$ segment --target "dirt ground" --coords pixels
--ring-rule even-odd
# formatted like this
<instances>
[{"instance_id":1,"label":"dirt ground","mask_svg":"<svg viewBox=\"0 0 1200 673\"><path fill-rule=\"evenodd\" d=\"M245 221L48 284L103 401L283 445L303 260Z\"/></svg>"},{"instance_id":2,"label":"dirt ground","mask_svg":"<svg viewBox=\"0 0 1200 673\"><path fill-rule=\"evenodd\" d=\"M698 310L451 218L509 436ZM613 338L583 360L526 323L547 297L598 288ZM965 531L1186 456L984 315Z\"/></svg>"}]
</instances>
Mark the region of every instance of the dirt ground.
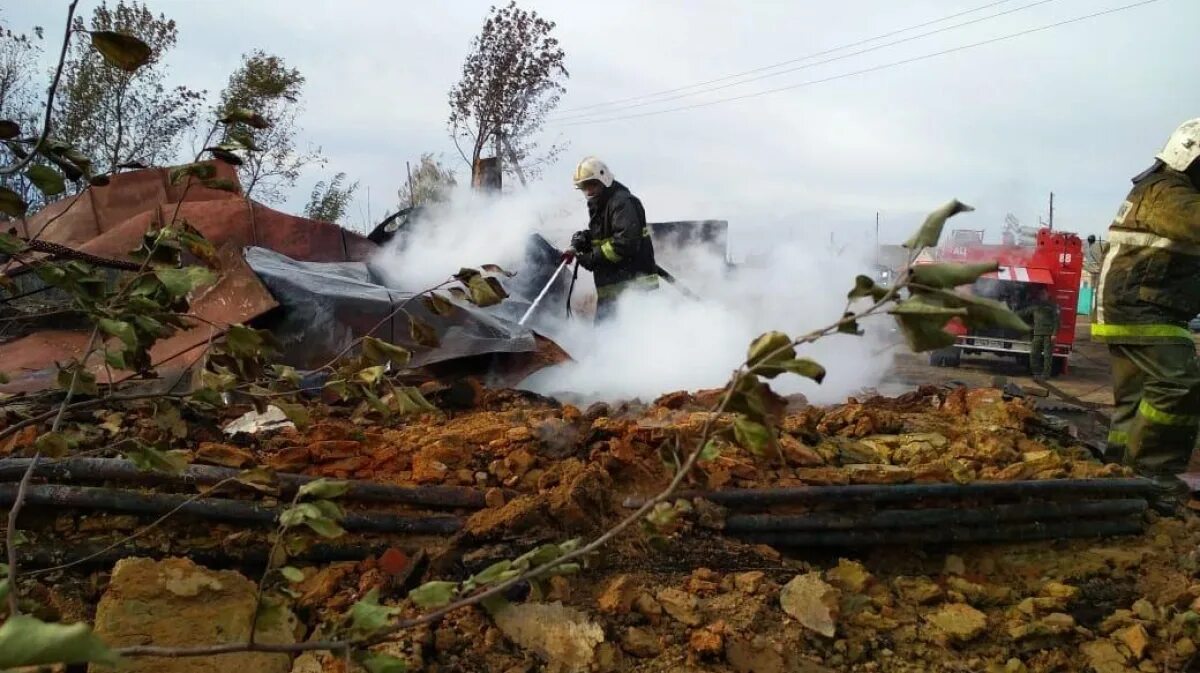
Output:
<instances>
[{"instance_id":1,"label":"dirt ground","mask_svg":"<svg viewBox=\"0 0 1200 673\"><path fill-rule=\"evenodd\" d=\"M1041 388L1029 375L1024 362L993 356L975 356L963 358L961 366L957 368L932 367L929 363L928 356L897 352L894 361L894 371L887 383L908 386L943 383L961 382L973 387L994 385L996 377L1003 377L1023 388L1032 389ZM1090 323L1082 319L1077 326L1075 350L1071 357L1068 374L1053 378L1051 384L1063 391L1085 402L1099 406L1106 414L1112 406L1110 371L1106 347L1090 339Z\"/></svg>"}]
</instances>

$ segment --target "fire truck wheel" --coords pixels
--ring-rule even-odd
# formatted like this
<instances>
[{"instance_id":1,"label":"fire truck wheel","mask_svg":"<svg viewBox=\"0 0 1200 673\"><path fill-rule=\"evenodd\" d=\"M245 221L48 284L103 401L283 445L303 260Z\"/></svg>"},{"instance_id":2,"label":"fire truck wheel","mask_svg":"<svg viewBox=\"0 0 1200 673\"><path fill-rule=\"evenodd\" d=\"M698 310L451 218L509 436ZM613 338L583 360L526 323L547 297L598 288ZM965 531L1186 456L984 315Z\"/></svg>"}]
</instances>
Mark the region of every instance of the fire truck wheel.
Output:
<instances>
[{"instance_id":1,"label":"fire truck wheel","mask_svg":"<svg viewBox=\"0 0 1200 673\"><path fill-rule=\"evenodd\" d=\"M929 357L930 365L937 367L959 367L961 359L961 353L959 348L953 348L939 349L931 352Z\"/></svg>"}]
</instances>

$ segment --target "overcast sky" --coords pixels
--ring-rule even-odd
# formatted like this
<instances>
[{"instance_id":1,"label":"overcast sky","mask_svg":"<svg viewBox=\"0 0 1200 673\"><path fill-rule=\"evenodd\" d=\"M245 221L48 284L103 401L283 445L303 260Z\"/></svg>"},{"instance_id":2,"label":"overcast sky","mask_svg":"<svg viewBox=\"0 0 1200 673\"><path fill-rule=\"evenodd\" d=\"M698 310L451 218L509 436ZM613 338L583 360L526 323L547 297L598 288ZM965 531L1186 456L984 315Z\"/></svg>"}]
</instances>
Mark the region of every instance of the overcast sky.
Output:
<instances>
[{"instance_id":1,"label":"overcast sky","mask_svg":"<svg viewBox=\"0 0 1200 673\"><path fill-rule=\"evenodd\" d=\"M1145 167L1177 124L1200 113L1195 31L1200 19L1198 0L1163 0L1098 18L859 75L842 75L1002 36L1135 2L1131 0L1011 0L961 17L792 64L800 70L656 105L570 112L574 108L671 89L807 56L983 6L988 0L851 0L836 2L680 0L584 2L521 0L555 22L571 75L559 117L589 122L798 85L785 91L689 110L621 120L548 125L544 141L570 142L569 151L544 177L566 192L575 160L596 153L644 200L650 220L721 218L731 221L735 246L744 251L767 246L768 236L872 238L875 212L881 211L883 242L900 241L931 208L954 196L979 208L954 224L998 235L1006 212L1031 225L1045 215L1049 191L1056 193L1056 224L1085 234L1102 232L1129 187L1129 178ZM462 60L490 5L487 0L433 2L346 0L148 0L148 4L178 21L179 46L169 59L173 82L217 92L244 52L257 48L282 56L308 78L302 142L321 146L331 161L326 169L304 175L284 209L300 210L314 182L341 170L363 185L350 224L366 223L368 186L373 220L392 207L408 161L431 150L468 175L445 131L446 93L459 75ZM45 26L48 45L58 38L67 0L5 0L4 17L14 29ZM971 25L822 64L815 62L976 19ZM81 0L79 14L88 17L97 0Z\"/></svg>"}]
</instances>

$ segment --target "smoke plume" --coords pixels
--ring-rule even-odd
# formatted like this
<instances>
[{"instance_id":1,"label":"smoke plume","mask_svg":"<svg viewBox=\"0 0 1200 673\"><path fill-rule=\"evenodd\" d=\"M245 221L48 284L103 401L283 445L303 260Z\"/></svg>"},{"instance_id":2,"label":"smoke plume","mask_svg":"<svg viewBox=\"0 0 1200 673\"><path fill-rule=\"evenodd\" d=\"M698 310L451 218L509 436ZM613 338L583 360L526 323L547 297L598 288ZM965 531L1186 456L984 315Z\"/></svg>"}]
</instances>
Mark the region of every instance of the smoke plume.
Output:
<instances>
[{"instance_id":1,"label":"smoke plume","mask_svg":"<svg viewBox=\"0 0 1200 673\"><path fill-rule=\"evenodd\" d=\"M576 401L650 399L673 390L719 387L745 358L748 343L767 330L781 330L795 336L836 321L844 311L846 294L858 273L869 273L873 250L869 245L832 248L823 235L811 241L796 237L779 245L770 240L742 241L738 247L764 250L747 263L730 267L724 258L703 248L655 249L660 263L701 299L692 301L664 281L658 291L623 295L614 320L596 326L585 312L594 302L590 273L581 270L575 296L576 316L566 321L560 306L541 306L532 325L572 354L573 361L536 373L521 386L541 393L564 396ZM559 248L566 248L571 231L586 227L586 205L578 193L564 189L493 197L462 190L448 203L438 205L409 232L405 246L389 246L376 261L398 288L413 292L435 284L461 267L493 263L518 270L530 234L540 233ZM816 402L832 402L881 381L891 362L888 318L865 323L865 336L834 335L800 349L800 354L816 359L829 370L822 386L787 374L772 384L782 394L801 392ZM739 229L732 228L730 238L739 238Z\"/></svg>"}]
</instances>

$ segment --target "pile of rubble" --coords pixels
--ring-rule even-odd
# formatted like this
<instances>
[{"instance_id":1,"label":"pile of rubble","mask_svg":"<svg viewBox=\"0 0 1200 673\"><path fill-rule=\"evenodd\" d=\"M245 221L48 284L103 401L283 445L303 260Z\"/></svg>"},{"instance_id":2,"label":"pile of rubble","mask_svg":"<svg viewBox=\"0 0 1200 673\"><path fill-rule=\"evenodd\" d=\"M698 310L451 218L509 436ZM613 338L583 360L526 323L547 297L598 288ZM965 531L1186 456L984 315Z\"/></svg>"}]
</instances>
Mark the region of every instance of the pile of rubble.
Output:
<instances>
[{"instance_id":1,"label":"pile of rubble","mask_svg":"<svg viewBox=\"0 0 1200 673\"><path fill-rule=\"evenodd\" d=\"M470 606L379 647L410 662L410 670L579 671L1031 671L1162 672L1186 669L1200 642L1200 520L1137 511L1139 534L1114 538L965 546L877 546L821 552L736 539L726 527L740 512L714 503L720 494L751 489L894 489L926 484L1127 483L1123 468L1101 464L1066 430L1037 415L1026 401L999 391L925 388L892 400L872 396L824 409L794 399L782 423L776 455L756 456L728 440L701 462L669 516L622 536L592 559L579 575L552 578L539 596L511 593L511 605L495 614ZM347 516L435 517L454 522L452 535L358 531L290 562L303 572L289 620L262 635L274 642L311 639L372 590L407 616L420 613L404 596L428 579L459 579L540 544L596 534L628 512L623 505L661 490L709 420L719 433L733 418L711 413L718 392L674 393L647 404L574 406L526 393L430 384L424 392L444 410L385 426L353 421L346 409L312 402L313 425L227 437L218 428L196 428L172 441L195 463L242 469L260 465L288 473L356 480L454 500L348 499ZM246 551L266 547L266 527L212 521L185 511L117 549L121 556L39 575L29 597L41 603L45 619L89 620L111 644L204 644L244 639L254 618L254 580L264 559ZM102 547L122 540L156 517L137 513L42 507L24 517L26 568L31 574L65 559L33 553L48 547ZM290 657L258 654L223 655L223 668L286 672L345 671L340 658L315 652ZM761 507L753 516L793 516L876 508L874 504L812 501ZM105 421L149 436L164 431L146 414ZM197 662L148 659L132 670L190 671ZM279 501L239 491L228 498L270 508ZM194 486L163 482L155 492L194 493ZM237 569L213 571L173 555ZM27 448L18 440L6 447L16 457ZM916 511L945 501L906 503Z\"/></svg>"}]
</instances>

